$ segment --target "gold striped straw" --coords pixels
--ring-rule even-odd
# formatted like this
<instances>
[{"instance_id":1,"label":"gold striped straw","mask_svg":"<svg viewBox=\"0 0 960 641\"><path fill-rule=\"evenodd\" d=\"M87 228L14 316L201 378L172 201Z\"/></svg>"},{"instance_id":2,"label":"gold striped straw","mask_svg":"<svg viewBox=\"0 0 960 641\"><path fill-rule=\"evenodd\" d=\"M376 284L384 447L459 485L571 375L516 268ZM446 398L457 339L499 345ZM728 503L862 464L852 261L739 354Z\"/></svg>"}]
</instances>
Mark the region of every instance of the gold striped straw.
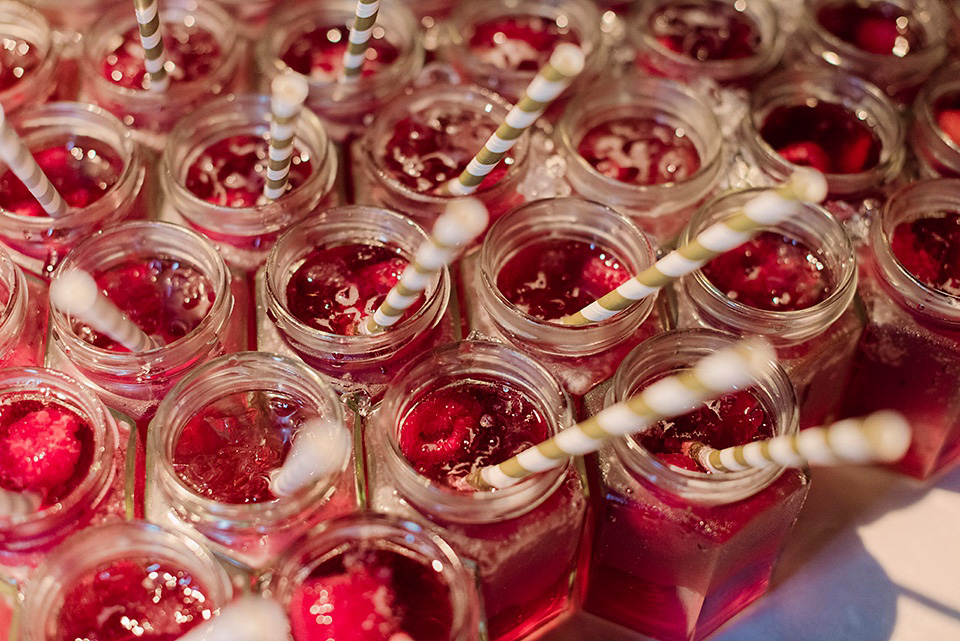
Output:
<instances>
[{"instance_id":1,"label":"gold striped straw","mask_svg":"<svg viewBox=\"0 0 960 641\"><path fill-rule=\"evenodd\" d=\"M40 498L36 495L32 493L19 493L6 490L0 488L0 517L8 518L20 516L31 513L37 510L41 503Z\"/></svg>"},{"instance_id":2,"label":"gold striped straw","mask_svg":"<svg viewBox=\"0 0 960 641\"><path fill-rule=\"evenodd\" d=\"M104 334L133 352L140 352L156 348L158 345L133 322L108 298L102 293L91 275L83 270L70 270L56 277L50 285L50 299L52 304L66 314L78 319L98 332Z\"/></svg>"},{"instance_id":3,"label":"gold striped straw","mask_svg":"<svg viewBox=\"0 0 960 641\"><path fill-rule=\"evenodd\" d=\"M412 262L405 269L396 285L390 290L381 306L360 325L364 333L371 334L381 331L395 324L406 310L415 302L428 285L435 274L454 260L462 248L470 244L486 229L489 219L488 211L480 201L471 198L453 200L434 224L430 239L419 247Z\"/></svg>"},{"instance_id":4,"label":"gold striped straw","mask_svg":"<svg viewBox=\"0 0 960 641\"><path fill-rule=\"evenodd\" d=\"M145 52L145 66L150 78L150 90L159 92L166 91L169 86L170 79L165 67L166 59L159 16L158 0L134 0L136 14L141 42Z\"/></svg>"},{"instance_id":5,"label":"gold striped straw","mask_svg":"<svg viewBox=\"0 0 960 641\"><path fill-rule=\"evenodd\" d=\"M43 172L28 148L7 120L4 109L0 105L0 157L33 195L47 214L52 217L63 217L69 212L68 206L47 176Z\"/></svg>"},{"instance_id":6,"label":"gold striped straw","mask_svg":"<svg viewBox=\"0 0 960 641\"><path fill-rule=\"evenodd\" d=\"M277 76L272 83L271 109L272 113L267 178L264 188L264 196L270 200L277 200L285 193L287 186L294 148L294 140L301 111L309 91L308 83L302 75L294 73L288 73Z\"/></svg>"},{"instance_id":7,"label":"gold striped straw","mask_svg":"<svg viewBox=\"0 0 960 641\"><path fill-rule=\"evenodd\" d=\"M902 414L891 411L879 411L862 418L842 420L827 427L807 428L796 434L779 436L738 446L718 450L700 442L691 441L683 444L683 452L700 463L703 468L712 472L734 472L771 466L800 467L810 464L823 466L851 463L895 462L904 456L911 442L911 428Z\"/></svg>"},{"instance_id":8,"label":"gold striped straw","mask_svg":"<svg viewBox=\"0 0 960 641\"><path fill-rule=\"evenodd\" d=\"M460 196L472 194L486 177L517 142L519 138L542 114L551 102L557 98L583 69L585 56L581 48L571 43L562 43L556 47L549 60L527 88L524 95L508 114L504 121L490 137L483 148L470 162L458 178L447 183L446 188L452 195Z\"/></svg>"},{"instance_id":9,"label":"gold striped straw","mask_svg":"<svg viewBox=\"0 0 960 641\"><path fill-rule=\"evenodd\" d=\"M642 299L654 294L671 282L698 269L717 256L741 245L760 233L764 227L778 224L802 211L802 203L819 203L827 196L827 185L823 174L810 168L798 168L785 184L777 188L762 192L745 204L740 212L707 228L688 243L671 252L639 274L626 281L612 291L575 313L562 318L558 322L567 325L583 325L608 319Z\"/></svg>"},{"instance_id":10,"label":"gold striped straw","mask_svg":"<svg viewBox=\"0 0 960 641\"><path fill-rule=\"evenodd\" d=\"M218 615L194 628L178 638L178 641L286 641L291 638L290 624L283 607L277 601L256 595L247 595L221 608Z\"/></svg>"},{"instance_id":11,"label":"gold striped straw","mask_svg":"<svg viewBox=\"0 0 960 641\"><path fill-rule=\"evenodd\" d=\"M354 22L349 34L348 45L344 53L342 70L338 77L338 83L354 83L361 77L367 49L377 17L380 5L380 0L358 0L356 10Z\"/></svg>"},{"instance_id":12,"label":"gold striped straw","mask_svg":"<svg viewBox=\"0 0 960 641\"><path fill-rule=\"evenodd\" d=\"M643 431L663 419L681 415L695 408L704 402L748 385L764 375L775 361L775 352L767 341L757 338L748 338L702 359L691 368L676 375L659 380L629 399L606 408L594 416L576 425L562 430L550 439L532 447L499 464L485 467L471 474L467 480L476 487L483 490L508 488L526 477L558 466L571 457L593 452L610 439Z\"/></svg>"}]
</instances>

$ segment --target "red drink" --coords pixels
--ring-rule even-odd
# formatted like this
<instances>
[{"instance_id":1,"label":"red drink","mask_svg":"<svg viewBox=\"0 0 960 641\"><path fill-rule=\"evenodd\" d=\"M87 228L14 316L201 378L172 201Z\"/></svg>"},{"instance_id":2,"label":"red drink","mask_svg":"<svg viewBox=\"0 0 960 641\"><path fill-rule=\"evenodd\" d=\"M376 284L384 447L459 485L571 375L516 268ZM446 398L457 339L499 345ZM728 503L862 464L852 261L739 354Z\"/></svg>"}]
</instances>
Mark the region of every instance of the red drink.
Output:
<instances>
[{"instance_id":1,"label":"red drink","mask_svg":"<svg viewBox=\"0 0 960 641\"><path fill-rule=\"evenodd\" d=\"M328 83L335 83L343 68L343 56L347 48L350 29L342 25L323 25L313 26L294 36L280 56L280 60L292 70L305 76L311 80ZM386 39L373 35L369 41L362 70L362 77L369 77L396 61L400 54L399 49Z\"/></svg>"},{"instance_id":2,"label":"red drink","mask_svg":"<svg viewBox=\"0 0 960 641\"><path fill-rule=\"evenodd\" d=\"M220 44L212 33L190 21L190 25L171 21L162 27L164 51L169 68L167 69L171 84L197 81L210 75L221 62L222 54ZM102 62L101 73L104 78L124 88L139 90L150 90L150 79L145 67L143 51L138 28L134 26L122 34L116 47L108 52Z\"/></svg>"},{"instance_id":3,"label":"red drink","mask_svg":"<svg viewBox=\"0 0 960 641\"><path fill-rule=\"evenodd\" d=\"M694 462L679 452L680 443L689 438L701 439L719 447L753 441L774 434L790 433L796 429L796 411L790 386L783 371L776 368L753 389L730 394L690 414L658 424L640 438L612 442L599 452L599 465L591 466L597 510L596 531L584 607L588 611L662 641L686 641L705 637L765 591L774 565L795 520L807 492L807 475L802 471L771 468L734 474L709 474L698 471ZM713 332L677 332L654 337L627 357L617 374L609 403L624 400L652 381L680 369L731 341Z\"/></svg>"},{"instance_id":4,"label":"red drink","mask_svg":"<svg viewBox=\"0 0 960 641\"><path fill-rule=\"evenodd\" d=\"M535 73L543 67L558 44L565 43L579 44L579 37L571 29L567 20L552 20L540 15L505 15L482 21L474 25L468 44L477 58L485 63L502 69Z\"/></svg>"},{"instance_id":5,"label":"red drink","mask_svg":"<svg viewBox=\"0 0 960 641\"><path fill-rule=\"evenodd\" d=\"M21 38L10 38L4 37L3 46L0 50L0 93L5 92L20 82L24 77L29 75L42 61L41 52L30 42Z\"/></svg>"},{"instance_id":6,"label":"red drink","mask_svg":"<svg viewBox=\"0 0 960 641\"><path fill-rule=\"evenodd\" d=\"M39 12L18 2L3 0L0 4L0 103L8 115L27 105L38 104L46 100L59 89L66 91L67 87L59 87L58 72L61 64L60 45L48 22Z\"/></svg>"},{"instance_id":7,"label":"red drink","mask_svg":"<svg viewBox=\"0 0 960 641\"><path fill-rule=\"evenodd\" d=\"M882 0L865 5L861 3L849 1L823 6L816 12L817 19L821 26L838 38L855 46L864 51L875 54L894 55L902 58L913 50L924 48L927 35L919 24L916 18L896 4Z\"/></svg>"},{"instance_id":8,"label":"red drink","mask_svg":"<svg viewBox=\"0 0 960 641\"><path fill-rule=\"evenodd\" d=\"M936 122L940 128L955 145L960 146L960 92L955 93L943 96L939 99L934 107L936 116Z\"/></svg>"},{"instance_id":9,"label":"red drink","mask_svg":"<svg viewBox=\"0 0 960 641\"><path fill-rule=\"evenodd\" d=\"M924 86L913 106L913 119L910 143L915 155L919 161L921 175L929 177L960 177L960 77L957 72L960 66L954 64L947 66Z\"/></svg>"},{"instance_id":10,"label":"red drink","mask_svg":"<svg viewBox=\"0 0 960 641\"><path fill-rule=\"evenodd\" d=\"M761 34L755 19L747 13L737 9L731 4L714 0L698 3L677 2L659 7L650 17L650 30L659 44L673 52L699 61L720 60L738 60L754 56L760 47Z\"/></svg>"}]
</instances>

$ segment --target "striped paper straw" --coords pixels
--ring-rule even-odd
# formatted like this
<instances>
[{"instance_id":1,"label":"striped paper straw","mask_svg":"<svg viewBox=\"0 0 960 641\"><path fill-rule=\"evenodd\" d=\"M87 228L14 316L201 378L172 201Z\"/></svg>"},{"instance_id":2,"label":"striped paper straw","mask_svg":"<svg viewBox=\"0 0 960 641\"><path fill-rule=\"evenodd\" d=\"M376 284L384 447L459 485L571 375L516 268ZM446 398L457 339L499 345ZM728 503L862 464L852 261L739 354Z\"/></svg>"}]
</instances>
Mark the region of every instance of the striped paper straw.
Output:
<instances>
[{"instance_id":1,"label":"striped paper straw","mask_svg":"<svg viewBox=\"0 0 960 641\"><path fill-rule=\"evenodd\" d=\"M389 291L382 305L361 324L363 331L368 334L376 333L396 323L402 315L418 298L428 285L435 274L454 260L461 249L479 236L487 227L489 216L486 207L478 200L471 198L454 200L438 218L433 228L430 239L419 247L413 260L405 269L396 285Z\"/></svg>"},{"instance_id":2,"label":"striped paper straw","mask_svg":"<svg viewBox=\"0 0 960 641\"><path fill-rule=\"evenodd\" d=\"M352 83L357 81L361 76L365 58L365 54L373 31L380 5L380 0L358 0L354 22L349 34L348 45L344 53L342 70L338 77L338 81L342 83Z\"/></svg>"},{"instance_id":3,"label":"striped paper straw","mask_svg":"<svg viewBox=\"0 0 960 641\"><path fill-rule=\"evenodd\" d=\"M688 243L673 251L645 270L574 314L561 318L559 322L566 325L583 325L608 319L642 299L654 294L671 282L698 269L717 256L741 245L760 233L764 227L777 224L799 213L803 202L820 202L826 197L827 187L824 175L814 169L798 168L786 183L775 189L762 192L744 205L742 210L729 218L710 226Z\"/></svg>"},{"instance_id":4,"label":"striped paper straw","mask_svg":"<svg viewBox=\"0 0 960 641\"><path fill-rule=\"evenodd\" d=\"M774 349L764 339L748 338L701 360L692 368L654 383L629 399L606 408L593 417L559 432L553 437L524 451L502 463L485 467L469 476L467 480L480 489L500 489L512 486L524 478L558 466L571 457L596 451L604 442L613 438L643 431L660 420L684 414L706 401L750 384L767 372L775 357Z\"/></svg>"},{"instance_id":5,"label":"striped paper straw","mask_svg":"<svg viewBox=\"0 0 960 641\"><path fill-rule=\"evenodd\" d=\"M683 451L710 472L734 472L776 465L791 467L801 467L807 465L833 465L847 463L893 462L900 459L907 452L911 439L911 429L905 418L899 413L891 411L879 411L864 418L843 420L827 427L809 428L795 434L785 435L719 450L699 442L683 443Z\"/></svg>"},{"instance_id":6,"label":"striped paper straw","mask_svg":"<svg viewBox=\"0 0 960 641\"><path fill-rule=\"evenodd\" d=\"M20 180L37 200L48 215L52 217L62 217L68 213L68 206L49 179L44 173L25 144L7 120L2 106L0 106L0 157Z\"/></svg>"},{"instance_id":7,"label":"striped paper straw","mask_svg":"<svg viewBox=\"0 0 960 641\"><path fill-rule=\"evenodd\" d=\"M294 149L294 142L299 116L309 91L308 83L302 75L293 73L278 75L272 82L270 142L267 178L264 188L264 196L270 200L277 200L285 193Z\"/></svg>"},{"instance_id":8,"label":"striped paper straw","mask_svg":"<svg viewBox=\"0 0 960 641\"><path fill-rule=\"evenodd\" d=\"M277 497L290 496L320 479L331 475L341 469L352 450L352 438L345 426L323 419L317 418L304 423L298 431L291 448L281 467L270 473L270 489Z\"/></svg>"},{"instance_id":9,"label":"striped paper straw","mask_svg":"<svg viewBox=\"0 0 960 641\"><path fill-rule=\"evenodd\" d=\"M517 142L522 133L538 119L553 100L557 98L583 69L585 58L583 51L576 44L562 43L556 47L547 63L530 84L520 101L511 109L504 121L488 140L483 148L471 161L458 178L449 182L446 187L451 194L459 196L472 194L486 177Z\"/></svg>"},{"instance_id":10,"label":"striped paper straw","mask_svg":"<svg viewBox=\"0 0 960 641\"><path fill-rule=\"evenodd\" d=\"M158 0L134 0L136 14L141 42L145 52L145 66L150 78L150 89L159 92L168 90L170 80L165 67L166 57L163 44L158 5Z\"/></svg>"},{"instance_id":11,"label":"striped paper straw","mask_svg":"<svg viewBox=\"0 0 960 641\"><path fill-rule=\"evenodd\" d=\"M0 488L0 517L9 518L29 514L37 510L41 503L40 499L37 495L30 493L19 493L6 490Z\"/></svg>"},{"instance_id":12,"label":"striped paper straw","mask_svg":"<svg viewBox=\"0 0 960 641\"><path fill-rule=\"evenodd\" d=\"M78 319L98 332L103 334L133 352L140 352L156 348L157 344L132 321L108 298L102 293L91 275L83 270L71 270L60 275L53 280L50 286L50 300L54 306L70 316Z\"/></svg>"},{"instance_id":13,"label":"striped paper straw","mask_svg":"<svg viewBox=\"0 0 960 641\"><path fill-rule=\"evenodd\" d=\"M218 615L206 623L201 624L179 637L178 641L288 641L291 637L290 624L284 609L279 602L259 596L249 595L241 598L223 607Z\"/></svg>"}]
</instances>

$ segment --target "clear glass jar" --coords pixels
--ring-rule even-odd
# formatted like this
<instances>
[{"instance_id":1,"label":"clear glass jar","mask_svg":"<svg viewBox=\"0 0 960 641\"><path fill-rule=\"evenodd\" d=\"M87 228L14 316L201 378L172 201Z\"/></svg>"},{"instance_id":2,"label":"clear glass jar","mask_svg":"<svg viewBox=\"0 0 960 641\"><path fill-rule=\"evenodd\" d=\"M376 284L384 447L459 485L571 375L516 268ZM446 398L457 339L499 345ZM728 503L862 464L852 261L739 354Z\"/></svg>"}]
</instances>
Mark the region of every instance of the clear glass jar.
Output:
<instances>
[{"instance_id":1,"label":"clear glass jar","mask_svg":"<svg viewBox=\"0 0 960 641\"><path fill-rule=\"evenodd\" d=\"M860 292L867 310L868 321L856 355L850 382L844 393L843 416L860 415L878 409L894 409L904 414L914 428L911 448L895 469L912 476L924 478L960 459L960 297L927 286L907 271L895 255L891 244L898 225L941 212L960 213L960 179L934 179L916 182L903 188L891 196L871 231L869 248L862 254Z\"/></svg>"},{"instance_id":2,"label":"clear glass jar","mask_svg":"<svg viewBox=\"0 0 960 641\"><path fill-rule=\"evenodd\" d=\"M423 573L428 576L415 583L406 575L390 572L390 603L410 600L421 604L433 582L444 585L449 595L450 626L449 641L478 641L480 603L473 575L464 563L438 533L419 524L382 514L363 513L343 517L327 522L293 545L286 551L264 591L265 595L279 601L294 614L291 602L295 600L297 593L313 576L318 569L336 564L340 557L351 557L342 561L348 574L366 561L376 563L377 559L369 559L364 555L373 555L379 552L404 557L407 561L424 566ZM383 577L380 567L368 570L370 575ZM297 623L294 619L293 636L298 639ZM342 585L343 577L335 576L338 585ZM427 619L422 612L411 616ZM400 639L403 633L396 633L392 638ZM440 603L429 603L436 608L442 607Z\"/></svg>"},{"instance_id":3,"label":"clear glass jar","mask_svg":"<svg viewBox=\"0 0 960 641\"><path fill-rule=\"evenodd\" d=\"M164 2L160 12L160 21L164 24L180 23L207 31L214 37L220 48L218 64L205 76L182 82L172 82L166 92L126 88L105 77L102 70L104 60L130 30L137 30L136 14L127 3L121 3L103 13L84 35L83 55L79 62L81 77L81 96L113 113L132 129L136 139L147 147L158 152L163 148L166 135L175 123L215 96L229 92L243 81L241 63L244 57L244 47L232 18L214 2L199 2L195 0L169 0Z\"/></svg>"},{"instance_id":4,"label":"clear glass jar","mask_svg":"<svg viewBox=\"0 0 960 641\"><path fill-rule=\"evenodd\" d=\"M571 584L575 572L586 507L583 486L574 461L531 477L508 489L483 492L460 492L420 475L403 454L397 441L400 424L432 383L472 380L501 381L522 391L539 409L551 435L573 422L571 405L565 392L546 370L521 353L494 342L468 341L445 346L409 364L395 379L368 428L365 443L369 471L370 503L374 509L416 519L424 519L443 528L443 535L457 552L476 565L491 640L499 641L517 640L571 608Z\"/></svg>"},{"instance_id":5,"label":"clear glass jar","mask_svg":"<svg viewBox=\"0 0 960 641\"><path fill-rule=\"evenodd\" d=\"M418 192L397 180L385 166L383 154L399 122L408 117L439 105L453 113L464 113L493 119L495 129L505 118L511 106L500 96L478 86L440 85L409 90L381 111L354 148L354 181L356 202L397 210L411 217L428 229L453 197ZM512 164L505 158L502 162L507 168L502 177L491 185L489 177L473 195L487 206L492 221L525 201L520 187L527 172L527 160L530 153L529 132L522 135L511 152ZM471 157L480 151L481 143L476 150L465 150ZM455 179L460 174L452 172L448 179Z\"/></svg>"},{"instance_id":6,"label":"clear glass jar","mask_svg":"<svg viewBox=\"0 0 960 641\"><path fill-rule=\"evenodd\" d=\"M450 339L454 331L446 313L451 287L449 272L445 268L426 289L423 306L386 331L371 335L362 334L350 336L326 332L312 327L293 314L287 300L287 286L293 275L311 253L318 249L354 244L389 246L400 250L400 254L410 259L429 236L410 219L388 210L369 207L351 206L323 211L291 228L277 243L269 256L263 272L263 285L258 294L258 303L266 312L260 324L259 348L277 352L276 340L284 343L342 393L361 393L371 398L378 398L401 367L420 354Z\"/></svg>"},{"instance_id":7,"label":"clear glass jar","mask_svg":"<svg viewBox=\"0 0 960 641\"><path fill-rule=\"evenodd\" d=\"M928 177L960 177L960 141L955 140L938 124L939 111L945 106L940 103L947 101L956 104L960 99L960 62L947 66L925 85L920 92L913 106L910 144L918 163L921 175Z\"/></svg>"},{"instance_id":8,"label":"clear glass jar","mask_svg":"<svg viewBox=\"0 0 960 641\"><path fill-rule=\"evenodd\" d=\"M124 455L126 450L114 418L93 392L60 372L47 369L18 367L0 370L0 397L4 403L18 399L43 400L44 406L63 406L82 418L91 431L92 443L86 444L90 456L87 469L80 481L62 500L48 507L21 516L11 517L0 516L0 574L19 583L24 581L35 566L68 535L86 526L123 518Z\"/></svg>"},{"instance_id":9,"label":"clear glass jar","mask_svg":"<svg viewBox=\"0 0 960 641\"><path fill-rule=\"evenodd\" d=\"M0 241L11 253L14 260L24 268L46 279L73 248L99 230L130 218L144 218L147 214L143 191L146 169L143 154L126 127L110 113L96 106L82 103L58 102L23 110L12 122L29 148L36 150L57 146L67 147L76 141L80 146L90 145L87 153L96 152L96 145L102 145L122 162L114 184L101 198L83 207L71 208L67 215L60 217L20 215L0 208ZM8 170L0 163L0 173Z\"/></svg>"},{"instance_id":10,"label":"clear glass jar","mask_svg":"<svg viewBox=\"0 0 960 641\"><path fill-rule=\"evenodd\" d=\"M274 201L247 207L223 206L206 201L189 190L187 183L189 170L210 147L235 136L269 137L271 107L269 96L253 95L238 98L233 95L207 104L188 115L169 133L160 168L160 182L164 203L161 218L188 226L210 238L218 247L228 264L246 270L254 270L262 264L276 239L289 227L315 210L335 205L338 197L334 188L338 165L336 153L320 120L306 109L301 114L294 143L295 148L308 157L312 167L311 172L304 182Z\"/></svg>"},{"instance_id":11,"label":"clear glass jar","mask_svg":"<svg viewBox=\"0 0 960 641\"><path fill-rule=\"evenodd\" d=\"M21 270L11 259L7 252L0 248L0 291L3 295L2 306L0 310L0 367L37 366L42 364L47 337L48 303L46 288L36 279L28 279Z\"/></svg>"},{"instance_id":12,"label":"clear glass jar","mask_svg":"<svg viewBox=\"0 0 960 641\"><path fill-rule=\"evenodd\" d=\"M488 88L503 96L513 103L520 99L536 74L536 70L522 70L512 66L494 63L476 51L471 42L478 27L486 23L508 23L519 18L537 18L564 34L564 41L573 41L582 48L586 56L585 67L566 93L567 97L573 95L596 77L608 66L610 50L601 30L601 14L592 0L495 0L491 2L462 2L457 6L446 24L446 32L438 52L439 56L453 67L468 82ZM551 51L536 51L545 61ZM526 43L528 47L538 50L536 44ZM501 48L509 46L501 43Z\"/></svg>"},{"instance_id":13,"label":"clear glass jar","mask_svg":"<svg viewBox=\"0 0 960 641\"><path fill-rule=\"evenodd\" d=\"M184 589L201 587L203 597L204 621L233 599L233 588L227 574L205 547L183 535L141 522L129 522L88 529L72 537L49 556L24 592L20 636L21 641L48 641L55 633L62 609L67 607L66 596L78 583L103 567L116 564L155 563L183 574ZM168 610L169 619L177 615L180 610ZM166 620L154 621L158 624L170 623ZM110 595L101 595L106 600ZM186 621L176 620L181 625Z\"/></svg>"},{"instance_id":14,"label":"clear glass jar","mask_svg":"<svg viewBox=\"0 0 960 641\"><path fill-rule=\"evenodd\" d=\"M712 110L689 89L669 80L650 78L630 77L629 81L595 86L570 103L558 125L559 149L566 162L566 178L575 193L587 199L598 201L628 215L659 244L674 239L698 206L716 189L725 164L721 128ZM650 119L673 126L693 143L699 158L699 168L686 179L659 184L642 185L624 182L602 174L581 155L579 149L584 137L594 128L604 123L622 118Z\"/></svg>"},{"instance_id":15,"label":"clear glass jar","mask_svg":"<svg viewBox=\"0 0 960 641\"><path fill-rule=\"evenodd\" d=\"M152 222L134 222L113 227L90 238L73 250L52 275L55 280L59 274L75 269L80 269L93 273L136 260L168 259L203 273L210 285L215 298L208 315L187 335L166 345L138 353L105 350L85 341L73 331L70 316L55 308L51 310L51 337L47 359L48 364L64 371L92 387L107 405L137 420L142 430L162 399L178 380L199 364L240 347L246 334L245 318L233 318L234 304L229 271L215 247L199 234L173 224Z\"/></svg>"},{"instance_id":16,"label":"clear glass jar","mask_svg":"<svg viewBox=\"0 0 960 641\"><path fill-rule=\"evenodd\" d=\"M405 3L384 3L380 6L373 38L382 39L398 50L398 57L390 64L377 69L375 73L363 76L355 83L345 85L306 75L311 86L306 105L324 121L336 141L349 141L364 131L375 115L400 94L419 74L424 62L423 38L417 20ZM274 78L289 69L281 58L292 45L315 29L351 26L356 9L355 0L314 0L310 2L289 4L273 15L265 34L258 42L256 56L261 88L266 91Z\"/></svg>"},{"instance_id":17,"label":"clear glass jar","mask_svg":"<svg viewBox=\"0 0 960 641\"><path fill-rule=\"evenodd\" d=\"M727 474L708 474L666 465L631 438L621 438L606 443L589 467L596 522L584 607L589 612L663 641L701 640L766 590L773 568L803 504L810 483L807 472L774 467ZM661 334L642 344L623 361L607 397L607 406L627 399L652 380L688 367L700 359L732 344L733 337L708 330L685 330ZM775 434L789 434L797 431L797 410L794 395L785 372L773 362L767 374L751 388L774 424Z\"/></svg>"},{"instance_id":18,"label":"clear glass jar","mask_svg":"<svg viewBox=\"0 0 960 641\"><path fill-rule=\"evenodd\" d=\"M39 104L48 99L58 87L61 46L49 24L42 14L18 2L3 0L0 4L0 39L10 43L19 50L23 47L22 53L23 57L36 55L36 61L28 68L24 69L22 76L6 88L0 88L0 103L8 116L26 105Z\"/></svg>"},{"instance_id":19,"label":"clear glass jar","mask_svg":"<svg viewBox=\"0 0 960 641\"><path fill-rule=\"evenodd\" d=\"M781 27L781 19L776 10L767 0L655 0L651 2L637 3L629 19L627 28L629 39L637 51L637 65L642 69L648 69L656 74L686 82L693 82L706 77L723 84L746 84L765 75L778 64L783 54L786 39ZM655 30L654 20L666 10L673 9L680 11L704 11L719 21L724 17L720 11L721 5L730 5L722 11L728 11L733 16L741 13L744 21L751 24L756 34L756 47L752 55L735 58L717 58L704 60L672 50L661 42ZM690 28L701 27L695 20L691 20ZM727 34L726 40L733 36Z\"/></svg>"},{"instance_id":20,"label":"clear glass jar","mask_svg":"<svg viewBox=\"0 0 960 641\"><path fill-rule=\"evenodd\" d=\"M637 344L658 331L658 321L653 311L656 297L651 297L606 321L580 326L569 326L545 320L524 312L511 302L497 286L499 275L510 260L523 250L547 241L575 241L598 246L611 253L632 277L654 262L654 252L649 240L629 219L600 204L575 198L561 198L536 201L523 206L500 219L490 230L481 248L478 274L475 280L476 297L482 310L483 327L479 322L472 329L497 336L502 336L546 367L573 396L582 396L599 383L613 375L620 361Z\"/></svg>"},{"instance_id":21,"label":"clear glass jar","mask_svg":"<svg viewBox=\"0 0 960 641\"><path fill-rule=\"evenodd\" d=\"M771 341L777 351L779 361L789 376L798 397L801 428L822 425L833 417L849 375L857 345L865 323L862 305L856 297L857 277L857 257L851 241L841 225L821 207L805 204L801 213L767 230L799 242L817 252L816 260L821 262L829 287L822 300L807 308L790 311L760 309L732 298L719 288L699 269L682 278L679 285L679 327L704 327L741 335L760 335ZM679 239L680 244L687 243L706 228L735 214L762 190L744 190L722 196L705 205L694 217Z\"/></svg>"},{"instance_id":22,"label":"clear glass jar","mask_svg":"<svg viewBox=\"0 0 960 641\"><path fill-rule=\"evenodd\" d=\"M950 26L950 17L938 0L882 0L886 4L896 6L908 16L909 28L917 31L922 46L903 53L873 53L841 38L827 30L817 16L823 9L845 5L867 7L873 4L881 4L881 0L859 3L851 0L808 0L801 22L794 39L794 54L800 61L826 67L838 68L871 81L889 96L905 100L911 100L916 90L943 61L948 53L947 38Z\"/></svg>"}]
</instances>

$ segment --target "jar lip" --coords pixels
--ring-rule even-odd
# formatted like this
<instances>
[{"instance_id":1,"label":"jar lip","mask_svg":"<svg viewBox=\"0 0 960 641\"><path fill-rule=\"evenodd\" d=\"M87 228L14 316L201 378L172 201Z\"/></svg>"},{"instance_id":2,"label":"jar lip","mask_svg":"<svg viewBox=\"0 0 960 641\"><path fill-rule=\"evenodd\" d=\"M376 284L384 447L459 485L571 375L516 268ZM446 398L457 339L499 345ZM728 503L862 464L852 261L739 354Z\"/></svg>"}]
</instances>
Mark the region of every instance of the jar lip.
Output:
<instances>
[{"instance_id":1,"label":"jar lip","mask_svg":"<svg viewBox=\"0 0 960 641\"><path fill-rule=\"evenodd\" d=\"M398 120L408 113L403 111L415 102L424 100L424 96L431 96L439 101L446 97L455 100L477 94L504 110L503 119L513 106L499 94L477 85L462 85L440 84L424 88L409 88L385 110L380 112L362 139L359 152L366 163L379 180L385 183L394 191L413 201L435 204L447 204L459 197L449 195L426 194L415 190L403 184L383 168L379 158L375 153L371 139L383 123L389 123L392 130ZM524 164L529 152L530 131L537 126L536 123L521 134L512 150L514 162L507 166L506 172L497 182L486 185L482 182L474 195L478 197L486 193L494 191L516 178ZM499 126L503 120L495 120L495 126Z\"/></svg>"},{"instance_id":2,"label":"jar lip","mask_svg":"<svg viewBox=\"0 0 960 641\"><path fill-rule=\"evenodd\" d=\"M115 183L96 201L80 208L70 208L67 216L61 217L24 215L8 211L0 205L0 219L6 219L16 224L32 227L74 227L93 222L104 214L105 205L118 195L119 190L133 179L141 185L145 176L132 176L136 173L142 173L143 160L141 151L127 127L111 113L94 104L70 101L48 102L17 113L13 120L17 126L22 126L35 119L40 121L53 117L62 117L76 122L85 116L90 116L96 120L93 125L102 129L114 129L119 135L121 146L117 147L101 137L97 139L119 155L124 165ZM31 137L42 135L43 130L39 128L23 138L27 143ZM89 121L84 120L82 124L91 125Z\"/></svg>"},{"instance_id":3,"label":"jar lip","mask_svg":"<svg viewBox=\"0 0 960 641\"><path fill-rule=\"evenodd\" d=\"M7 327L8 323L13 322L15 309L18 305L18 301L22 298L26 299L27 289L26 278L21 269L12 259L5 247L0 244L0 284L8 289L7 300L0 302L0 336L12 329Z\"/></svg>"}]
</instances>

